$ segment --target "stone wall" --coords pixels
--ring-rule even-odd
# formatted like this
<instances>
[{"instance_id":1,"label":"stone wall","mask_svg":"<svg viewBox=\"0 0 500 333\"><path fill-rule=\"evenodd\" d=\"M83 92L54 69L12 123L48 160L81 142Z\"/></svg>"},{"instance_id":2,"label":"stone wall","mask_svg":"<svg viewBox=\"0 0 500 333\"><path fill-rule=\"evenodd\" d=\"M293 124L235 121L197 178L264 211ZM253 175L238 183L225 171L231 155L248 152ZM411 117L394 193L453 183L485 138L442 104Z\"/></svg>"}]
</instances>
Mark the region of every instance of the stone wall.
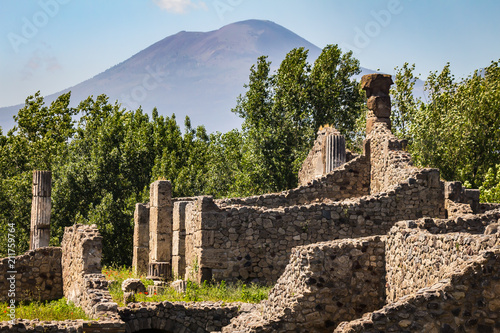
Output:
<instances>
[{"instance_id":1,"label":"stone wall","mask_svg":"<svg viewBox=\"0 0 500 333\"><path fill-rule=\"evenodd\" d=\"M108 317L112 318L116 316L117 304L112 301L108 289L108 283L101 271L102 238L98 230L96 225L86 225L76 224L70 227L66 227L62 242L62 256L63 290L66 298L82 308L89 317L96 318Z\"/></svg>"},{"instance_id":2,"label":"stone wall","mask_svg":"<svg viewBox=\"0 0 500 333\"><path fill-rule=\"evenodd\" d=\"M98 333L102 332L113 333L126 333L126 326L124 322L113 320L115 321L108 321L104 320L96 321L74 320L69 320L58 322L45 322L37 320L24 320L20 319L13 325L8 322L0 322L0 332L19 333L33 332L56 333L79 333L83 332L88 333Z\"/></svg>"},{"instance_id":3,"label":"stone wall","mask_svg":"<svg viewBox=\"0 0 500 333\"><path fill-rule=\"evenodd\" d=\"M219 280L254 280L271 283L276 282L288 263L292 247L342 238L354 238L386 234L397 221L408 219L415 219L425 216L444 217L444 203L439 173L432 169L423 169L413 178L408 179L388 192L370 196L337 202L327 202L274 209L266 209L244 206L219 207L210 197L201 197L186 206L186 273L192 272L200 279L200 275Z\"/></svg>"},{"instance_id":4,"label":"stone wall","mask_svg":"<svg viewBox=\"0 0 500 333\"><path fill-rule=\"evenodd\" d=\"M297 188L274 194L267 194L242 198L235 198L216 200L217 204L221 207L239 205L272 208L284 207L314 203L326 199L338 201L339 200L364 196L369 194L370 170L369 160L365 157L361 155L354 158L328 174L319 178L312 180L304 185Z\"/></svg>"},{"instance_id":5,"label":"stone wall","mask_svg":"<svg viewBox=\"0 0 500 333\"><path fill-rule=\"evenodd\" d=\"M450 216L459 216L465 213L478 213L480 210L480 205L479 201L480 197L480 191L476 189L469 189L463 188L461 182L456 181L452 182L445 182L445 204Z\"/></svg>"},{"instance_id":6,"label":"stone wall","mask_svg":"<svg viewBox=\"0 0 500 333\"><path fill-rule=\"evenodd\" d=\"M290 263L270 293L269 299L260 303L258 308L233 320L222 332L331 332L342 321L360 317L364 312L376 310L385 304L385 278L384 243L379 236L354 240L340 240L294 248L290 259Z\"/></svg>"},{"instance_id":7,"label":"stone wall","mask_svg":"<svg viewBox=\"0 0 500 333\"><path fill-rule=\"evenodd\" d=\"M426 230L419 229L416 225L402 222L392 228L387 238L386 245L387 279L387 302L392 302L403 296L411 294L422 288L435 284L445 276L457 270L474 255L478 255L482 251L491 248L500 243L499 234L495 233L487 235L481 234L458 233L432 234Z\"/></svg>"},{"instance_id":8,"label":"stone wall","mask_svg":"<svg viewBox=\"0 0 500 333\"><path fill-rule=\"evenodd\" d=\"M474 234L482 234L487 232L486 229L493 227L493 225L500 222L500 208L488 211L482 214L470 214L453 218L445 219L439 219L425 218L413 221L405 221L398 223L401 227L412 228L417 228L428 231L433 234L443 234L460 232Z\"/></svg>"},{"instance_id":9,"label":"stone wall","mask_svg":"<svg viewBox=\"0 0 500 333\"><path fill-rule=\"evenodd\" d=\"M150 303L146 304L142 303L131 304L127 307L119 309L120 317L126 324L126 332L131 333L143 330L160 330L164 332L201 333L206 332L220 331L222 327L228 325L230 320L238 314L241 304L225 304L222 302L200 302L196 303L176 302L162 302L160 303Z\"/></svg>"},{"instance_id":10,"label":"stone wall","mask_svg":"<svg viewBox=\"0 0 500 333\"><path fill-rule=\"evenodd\" d=\"M418 290L417 292L399 299L398 301L387 305L380 310L366 314L360 319L343 323L336 328L335 333L347 333L362 332L367 333L390 332L498 332L500 328L500 251L498 247L472 257L437 283L429 287Z\"/></svg>"},{"instance_id":11,"label":"stone wall","mask_svg":"<svg viewBox=\"0 0 500 333\"><path fill-rule=\"evenodd\" d=\"M15 278L15 301L40 301L60 299L63 295L62 280L61 258L62 252L60 247L44 247L29 251L22 255L12 258L4 258L0 259L0 302L6 302L12 298L8 296L12 280L7 280L14 276Z\"/></svg>"},{"instance_id":12,"label":"stone wall","mask_svg":"<svg viewBox=\"0 0 500 333\"><path fill-rule=\"evenodd\" d=\"M406 142L395 137L390 130L387 124L383 123L375 123L371 132L367 137L365 144L365 153L369 157L371 168L371 176L370 183L371 193L376 193L383 192L414 175L420 170L412 166L411 156L406 150Z\"/></svg>"}]
</instances>

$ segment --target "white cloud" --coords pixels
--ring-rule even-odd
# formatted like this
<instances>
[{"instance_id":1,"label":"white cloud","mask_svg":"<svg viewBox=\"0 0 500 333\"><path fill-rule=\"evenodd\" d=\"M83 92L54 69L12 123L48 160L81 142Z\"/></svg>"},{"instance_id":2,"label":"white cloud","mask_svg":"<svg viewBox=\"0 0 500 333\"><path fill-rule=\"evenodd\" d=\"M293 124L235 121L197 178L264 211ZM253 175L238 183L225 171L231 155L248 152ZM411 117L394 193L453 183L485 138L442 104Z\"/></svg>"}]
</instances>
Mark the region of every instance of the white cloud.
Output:
<instances>
[{"instance_id":1,"label":"white cloud","mask_svg":"<svg viewBox=\"0 0 500 333\"><path fill-rule=\"evenodd\" d=\"M206 9L207 7L204 1L198 1L194 3L190 0L154 0L155 3L161 8L169 12L180 14L185 13L192 9Z\"/></svg>"}]
</instances>

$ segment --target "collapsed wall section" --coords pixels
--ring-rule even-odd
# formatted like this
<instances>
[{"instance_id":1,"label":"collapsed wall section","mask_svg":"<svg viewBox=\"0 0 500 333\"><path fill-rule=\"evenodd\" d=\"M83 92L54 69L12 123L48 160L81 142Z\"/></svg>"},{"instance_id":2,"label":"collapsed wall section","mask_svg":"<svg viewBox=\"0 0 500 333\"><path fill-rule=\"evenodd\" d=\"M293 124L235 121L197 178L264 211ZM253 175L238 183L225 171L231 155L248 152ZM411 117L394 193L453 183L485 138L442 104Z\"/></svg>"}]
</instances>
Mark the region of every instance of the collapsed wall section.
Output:
<instances>
[{"instance_id":1,"label":"collapsed wall section","mask_svg":"<svg viewBox=\"0 0 500 333\"><path fill-rule=\"evenodd\" d=\"M386 234L397 221L408 219L415 219L425 216L444 217L444 205L442 189L438 173L432 169L422 169L416 178L411 178L395 187L389 192L340 202L320 203L276 209L264 209L236 206L220 208L210 197L201 197L186 206L186 273L190 273L200 281L207 279L226 280L234 281L238 279L271 283L276 282L288 263L290 252L293 247L337 239L354 238Z\"/></svg>"},{"instance_id":2,"label":"collapsed wall section","mask_svg":"<svg viewBox=\"0 0 500 333\"><path fill-rule=\"evenodd\" d=\"M312 180L297 188L274 194L267 194L242 198L235 198L216 200L217 206L226 207L236 205L250 206L268 208L276 208L308 204L325 200L332 200L336 201L368 195L370 191L370 169L369 160L364 156L360 155L339 167L330 173L317 179Z\"/></svg>"},{"instance_id":3,"label":"collapsed wall section","mask_svg":"<svg viewBox=\"0 0 500 333\"><path fill-rule=\"evenodd\" d=\"M284 273L270 293L268 300L260 303L258 308L233 320L229 326L223 328L222 332L281 332L288 331L315 332L331 332L341 321L359 318L364 312L376 310L385 304L385 278L384 243L379 236L352 240L340 240L297 247L292 250L290 261Z\"/></svg>"},{"instance_id":4,"label":"collapsed wall section","mask_svg":"<svg viewBox=\"0 0 500 333\"><path fill-rule=\"evenodd\" d=\"M62 277L61 258L62 252L60 247L44 247L29 251L22 255L14 257L0 259L0 302L7 302L14 297L16 301L42 301L59 299L63 297Z\"/></svg>"},{"instance_id":5,"label":"collapsed wall section","mask_svg":"<svg viewBox=\"0 0 500 333\"><path fill-rule=\"evenodd\" d=\"M110 317L117 317L117 304L113 302L108 290L108 283L101 271L102 239L96 225L86 225L76 224L70 227L66 227L62 242L62 258L63 286L64 296L70 301L81 307L87 315L93 318Z\"/></svg>"}]
</instances>

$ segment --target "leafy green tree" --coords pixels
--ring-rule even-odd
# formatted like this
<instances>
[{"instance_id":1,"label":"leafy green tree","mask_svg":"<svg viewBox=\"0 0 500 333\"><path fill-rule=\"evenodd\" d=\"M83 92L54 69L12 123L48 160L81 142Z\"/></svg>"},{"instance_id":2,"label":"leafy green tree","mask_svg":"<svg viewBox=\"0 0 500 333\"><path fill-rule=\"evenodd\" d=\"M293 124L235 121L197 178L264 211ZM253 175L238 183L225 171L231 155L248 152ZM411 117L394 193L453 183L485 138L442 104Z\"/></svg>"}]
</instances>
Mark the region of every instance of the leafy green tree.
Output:
<instances>
[{"instance_id":1,"label":"leafy green tree","mask_svg":"<svg viewBox=\"0 0 500 333\"><path fill-rule=\"evenodd\" d=\"M361 73L359 61L352 56L352 50L343 54L337 45L327 45L314 63L310 77L310 99L312 111L313 127L316 131L321 126L328 124L332 125L346 136L347 141L352 144L354 137L354 130L356 126L356 122L361 115L361 111L364 106L364 94L360 92L359 86L353 76Z\"/></svg>"},{"instance_id":2,"label":"leafy green tree","mask_svg":"<svg viewBox=\"0 0 500 333\"><path fill-rule=\"evenodd\" d=\"M69 146L69 157L67 162L55 168L54 172L55 178L53 196L53 242L57 243L61 240L65 227L77 222L97 225L103 237L103 263L129 264L131 260L133 225L133 214L135 203L142 201L143 195L147 191L155 158L153 127L148 118L140 108L134 112L121 109L119 104L110 104L106 96L102 95L94 99L90 97L77 107L81 115L75 135Z\"/></svg>"},{"instance_id":3,"label":"leafy green tree","mask_svg":"<svg viewBox=\"0 0 500 333\"><path fill-rule=\"evenodd\" d=\"M489 168L485 175L485 179L479 188L481 193L481 198L480 198L482 202L489 202L500 203L500 165L495 165L497 166Z\"/></svg>"},{"instance_id":4,"label":"leafy green tree","mask_svg":"<svg viewBox=\"0 0 500 333\"><path fill-rule=\"evenodd\" d=\"M500 69L497 61L486 68L458 81L452 74L448 63L441 72L431 72L425 83L428 102L411 99L414 79L412 72L414 68L405 64L395 77L397 86L393 91L396 109L395 117L398 129L411 143L409 149L418 165L435 167L441 169L441 176L447 180L459 180L468 185L477 188L486 182L484 189L495 188L494 181L495 166L500 163L500 117L498 111L500 107ZM482 200L492 200L492 196L483 196Z\"/></svg>"},{"instance_id":5,"label":"leafy green tree","mask_svg":"<svg viewBox=\"0 0 500 333\"><path fill-rule=\"evenodd\" d=\"M25 106L19 110L18 114L14 118L17 124L6 136L0 135L0 224L3 231L0 240L0 244L6 244L7 238L6 226L13 221L16 225L15 237L17 244L17 253L21 253L28 249L30 230L32 171L36 169L40 170L52 170L55 165L64 161L67 155L67 145L74 133L74 123L71 117L75 114L75 110L69 107L70 93L61 95L49 106L45 105L43 98L38 91L34 96L29 96L26 100ZM1 246L0 254L6 255L7 246Z\"/></svg>"},{"instance_id":6,"label":"leafy green tree","mask_svg":"<svg viewBox=\"0 0 500 333\"><path fill-rule=\"evenodd\" d=\"M415 114L419 105L420 101L415 98L413 94L415 83L419 78L414 76L415 64L411 66L407 63L405 63L402 68L395 67L396 73L394 83L390 90L392 97L391 121L396 135L400 138L411 140L410 133L410 127L414 120Z\"/></svg>"},{"instance_id":7,"label":"leafy green tree","mask_svg":"<svg viewBox=\"0 0 500 333\"><path fill-rule=\"evenodd\" d=\"M361 112L362 97L357 82L351 77L360 72L358 61L353 58L351 53L342 54L337 45L329 45L323 51L312 67L307 61L308 51L303 48L294 49L288 53L275 73L271 74L270 65L266 57L260 57L256 65L251 66L249 80L246 94L239 97L237 105L232 111L244 119L243 126L243 145L241 166L247 175L239 181L240 193L249 194L278 191L297 186L298 171L311 146L319 126L329 123L333 124L343 131L350 143L354 137L356 122Z\"/></svg>"}]
</instances>

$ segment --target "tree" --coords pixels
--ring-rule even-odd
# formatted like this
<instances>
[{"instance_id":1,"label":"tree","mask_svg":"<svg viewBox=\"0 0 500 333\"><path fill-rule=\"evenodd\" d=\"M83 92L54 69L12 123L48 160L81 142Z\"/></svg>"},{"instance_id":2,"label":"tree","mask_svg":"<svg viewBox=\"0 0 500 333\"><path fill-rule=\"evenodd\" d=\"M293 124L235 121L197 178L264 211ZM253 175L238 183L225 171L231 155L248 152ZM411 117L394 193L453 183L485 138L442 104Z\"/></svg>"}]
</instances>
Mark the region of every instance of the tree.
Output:
<instances>
[{"instance_id":1,"label":"tree","mask_svg":"<svg viewBox=\"0 0 500 333\"><path fill-rule=\"evenodd\" d=\"M347 141L351 143L354 139L353 134L356 124L364 104L363 94L361 94L357 83L353 76L361 73L359 61L352 56L352 51L343 54L337 45L327 45L315 62L311 72L310 81L312 116L314 121L313 128L316 130L321 126L328 124L332 125L347 137Z\"/></svg>"},{"instance_id":2,"label":"tree","mask_svg":"<svg viewBox=\"0 0 500 333\"><path fill-rule=\"evenodd\" d=\"M75 110L69 107L70 93L60 95L50 106L46 106L43 99L38 91L34 96L29 96L26 100L25 106L19 110L18 114L14 118L18 124L4 136L0 134L0 226L3 231L0 237L0 244L6 244L7 235L6 228L9 222L15 222L16 226L15 238L17 242L17 253L21 253L28 249L29 243L30 228L32 171L36 169L51 170L59 163L63 162L67 155L67 146L74 133L74 123L71 117L75 114ZM6 255L7 246L1 246L0 254Z\"/></svg>"},{"instance_id":3,"label":"tree","mask_svg":"<svg viewBox=\"0 0 500 333\"><path fill-rule=\"evenodd\" d=\"M270 65L266 57L260 57L256 65L252 66L250 70L249 83L244 86L248 89L245 95L239 97L237 104L233 111L244 119L243 126L243 148L241 165L247 176L240 182L242 193L251 194L266 192L274 192L297 186L298 171L311 146L318 128L326 123L333 124L343 131L350 143L354 137L355 123L361 112L362 97L359 91L358 84L351 76L360 73L359 62L352 57L352 53L342 54L337 45L328 45L323 51L312 67L307 61L308 51L303 48L294 49L288 53L275 73L271 74Z\"/></svg>"},{"instance_id":4,"label":"tree","mask_svg":"<svg viewBox=\"0 0 500 333\"><path fill-rule=\"evenodd\" d=\"M440 73L436 72L430 73L425 84L429 102L414 100L410 97L412 92L413 69L405 64L402 70L398 70L396 81L397 86L394 91L396 110L395 117L400 125L397 129L404 129L404 133L411 143L409 149L418 165L435 167L441 169L441 176L447 180L460 180L468 186L478 188L486 181L488 188L494 188L493 177L495 166L500 164L500 116L498 112L500 108L500 69L497 61L482 71L476 71L468 77L457 81L452 74L448 63ZM483 196L484 200L491 197Z\"/></svg>"}]
</instances>

